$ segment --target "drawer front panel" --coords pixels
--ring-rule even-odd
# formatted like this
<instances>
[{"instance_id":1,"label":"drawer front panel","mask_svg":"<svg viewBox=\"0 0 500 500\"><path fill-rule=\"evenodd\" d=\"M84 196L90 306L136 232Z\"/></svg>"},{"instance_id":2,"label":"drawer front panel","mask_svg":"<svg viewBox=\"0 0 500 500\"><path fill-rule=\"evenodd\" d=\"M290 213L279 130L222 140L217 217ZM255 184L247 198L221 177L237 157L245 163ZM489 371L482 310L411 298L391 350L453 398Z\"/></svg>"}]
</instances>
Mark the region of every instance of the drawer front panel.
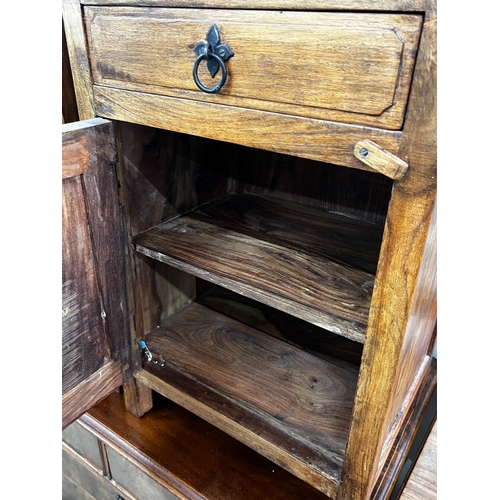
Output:
<instances>
[{"instance_id":1,"label":"drawer front panel","mask_svg":"<svg viewBox=\"0 0 500 500\"><path fill-rule=\"evenodd\" d=\"M85 14L89 43L93 82L98 85L187 98L321 119L378 126L389 129L399 129L402 125L421 26L421 17L416 15L380 14L237 11L194 9L86 7ZM235 54L227 61L228 79L219 94L207 94L199 90L191 76L196 55L193 48L204 40L213 23L217 25L223 43L227 44ZM220 80L221 70L212 80L203 61L199 67L199 78L205 86L212 87Z\"/></svg>"}]
</instances>

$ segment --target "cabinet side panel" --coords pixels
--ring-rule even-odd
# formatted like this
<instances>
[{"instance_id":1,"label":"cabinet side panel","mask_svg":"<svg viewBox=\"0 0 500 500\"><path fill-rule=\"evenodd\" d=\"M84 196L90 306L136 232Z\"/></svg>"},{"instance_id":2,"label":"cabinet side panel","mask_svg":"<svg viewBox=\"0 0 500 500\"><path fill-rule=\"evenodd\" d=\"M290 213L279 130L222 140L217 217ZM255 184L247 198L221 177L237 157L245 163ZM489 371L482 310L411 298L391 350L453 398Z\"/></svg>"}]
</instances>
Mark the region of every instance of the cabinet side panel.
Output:
<instances>
[{"instance_id":1,"label":"cabinet side panel","mask_svg":"<svg viewBox=\"0 0 500 500\"><path fill-rule=\"evenodd\" d=\"M432 342L437 316L436 252L436 214L434 210L424 253L407 325L395 379L396 383L391 398L391 402L388 409L388 420L385 425L385 440L379 461L379 470L385 461L396 436L403 422L405 416L420 385L428 375L429 361L429 352L432 348Z\"/></svg>"},{"instance_id":2,"label":"cabinet side panel","mask_svg":"<svg viewBox=\"0 0 500 500\"><path fill-rule=\"evenodd\" d=\"M436 23L434 2L429 1L399 156L410 165L402 180L395 181L387 218L370 313L367 335L346 457L345 468L338 500L368 499L371 494L387 444L386 440L401 406L404 390L418 383L418 378L425 369L425 358L432 340L435 314L433 259L434 246L432 232L436 195ZM411 345L416 342L418 346L415 353L411 353ZM422 325L418 321L427 314ZM368 448L365 443L373 443Z\"/></svg>"}]
</instances>

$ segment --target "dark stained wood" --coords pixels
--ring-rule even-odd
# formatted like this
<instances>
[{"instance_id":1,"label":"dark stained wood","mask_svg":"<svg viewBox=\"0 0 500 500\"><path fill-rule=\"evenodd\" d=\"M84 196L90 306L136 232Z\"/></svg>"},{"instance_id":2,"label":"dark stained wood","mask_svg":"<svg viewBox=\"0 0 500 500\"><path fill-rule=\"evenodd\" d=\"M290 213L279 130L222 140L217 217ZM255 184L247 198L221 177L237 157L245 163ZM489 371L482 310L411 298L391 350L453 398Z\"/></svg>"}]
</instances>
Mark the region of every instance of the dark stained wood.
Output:
<instances>
[{"instance_id":1,"label":"dark stained wood","mask_svg":"<svg viewBox=\"0 0 500 500\"><path fill-rule=\"evenodd\" d=\"M253 327L261 331L305 350L310 353L328 360L354 372L358 374L363 346L359 343L334 334L316 326L258 302L252 300L223 288L214 286L197 298L197 302L212 309Z\"/></svg>"},{"instance_id":2,"label":"dark stained wood","mask_svg":"<svg viewBox=\"0 0 500 500\"><path fill-rule=\"evenodd\" d=\"M208 309L196 303L192 304L146 336L146 343L155 357L162 356L166 363L162 368L149 362L136 376L142 382L214 424L330 495L334 492L338 483L350 421L350 414L356 386L357 374L318 358L226 316Z\"/></svg>"},{"instance_id":3,"label":"dark stained wood","mask_svg":"<svg viewBox=\"0 0 500 500\"><path fill-rule=\"evenodd\" d=\"M76 420L81 414L89 409L102 399L121 386L123 382L121 367L113 361L109 361L104 365L71 389L64 392L62 399L62 427L63 429Z\"/></svg>"},{"instance_id":4,"label":"dark stained wood","mask_svg":"<svg viewBox=\"0 0 500 500\"><path fill-rule=\"evenodd\" d=\"M62 29L62 124L78 121L79 119L73 80L72 76L67 44L63 22Z\"/></svg>"},{"instance_id":5,"label":"dark stained wood","mask_svg":"<svg viewBox=\"0 0 500 500\"><path fill-rule=\"evenodd\" d=\"M101 300L92 244L87 224L87 216L84 196L80 176L63 180L62 200L63 204L62 243L62 386L63 394L81 383L94 372L103 366L110 353L104 321L101 316Z\"/></svg>"},{"instance_id":6,"label":"dark stained wood","mask_svg":"<svg viewBox=\"0 0 500 500\"><path fill-rule=\"evenodd\" d=\"M117 177L117 155L113 124L105 119L97 125L86 129L90 160L89 165L83 176L89 222L92 229L92 239L95 252L98 272L101 277L100 284L106 325L113 359L120 363L126 378L132 376L131 357L131 345L128 339L130 331L126 273L126 258L127 244L123 218L123 208L119 202Z\"/></svg>"},{"instance_id":7,"label":"dark stained wood","mask_svg":"<svg viewBox=\"0 0 500 500\"><path fill-rule=\"evenodd\" d=\"M232 145L230 150L227 143L219 143L220 158L227 158L231 161L230 176L230 190L271 196L278 199L295 203L379 225L382 231L392 188L392 181L386 177L373 173L287 155L279 154L257 149Z\"/></svg>"},{"instance_id":8,"label":"dark stained wood","mask_svg":"<svg viewBox=\"0 0 500 500\"><path fill-rule=\"evenodd\" d=\"M62 236L62 360L63 426L68 425L91 406L121 385L129 370L128 313L124 283L123 234L118 204L115 163L116 157L112 125L108 120L96 119L88 121L62 125L63 160L69 160L71 165L63 167L62 196L63 207Z\"/></svg>"},{"instance_id":9,"label":"dark stained wood","mask_svg":"<svg viewBox=\"0 0 500 500\"><path fill-rule=\"evenodd\" d=\"M260 301L336 333L363 343L374 275L344 263L360 262L360 267L374 267L381 235L378 227L355 220L311 210L307 208L256 196L243 194L228 196L199 208L193 212L166 222L134 237L135 248L141 253L194 274L199 277Z\"/></svg>"},{"instance_id":10,"label":"dark stained wood","mask_svg":"<svg viewBox=\"0 0 500 500\"><path fill-rule=\"evenodd\" d=\"M183 498L213 500L260 500L267 497L276 500L326 500L326 496L260 455L198 417L155 393L153 409L139 420L126 411L123 398L120 394L114 393L93 408L81 418L80 422L120 453L125 456L161 484Z\"/></svg>"},{"instance_id":11,"label":"dark stained wood","mask_svg":"<svg viewBox=\"0 0 500 500\"><path fill-rule=\"evenodd\" d=\"M421 24L421 17L408 15L333 12L323 13L310 12L184 9L167 9L86 7L85 14L93 81L97 85L191 99L333 121L361 124L396 130L400 128L403 120ZM229 78L219 94L207 94L198 89L191 75L195 58L193 48L205 35L215 22L219 28L222 40L235 54L227 63ZM212 87L217 80L212 80L204 65L199 65L198 74L206 87Z\"/></svg>"},{"instance_id":12,"label":"dark stained wood","mask_svg":"<svg viewBox=\"0 0 500 500\"><path fill-rule=\"evenodd\" d=\"M401 132L345 124L276 113L216 104L179 98L111 88L94 85L93 90L95 108L98 115L106 118L150 126L243 145L345 166L358 169L372 171L372 169L356 158L353 153L355 144L363 139L370 139L388 151L398 156ZM200 116L211 117L200 121Z\"/></svg>"},{"instance_id":13,"label":"dark stained wood","mask_svg":"<svg viewBox=\"0 0 500 500\"><path fill-rule=\"evenodd\" d=\"M119 135L121 156L119 176L121 187L122 201L127 217L127 232L130 240L137 234L170 218L181 214L226 192L227 179L213 172L212 168L215 163L214 144L204 139L124 123L119 126ZM135 281L135 329L138 338L143 338L146 333L157 326L165 315L174 313L191 301L196 296L195 278L185 273L181 274L133 252L130 262Z\"/></svg>"},{"instance_id":14,"label":"dark stained wood","mask_svg":"<svg viewBox=\"0 0 500 500\"><path fill-rule=\"evenodd\" d=\"M125 402L128 411L137 417L141 417L152 408L153 403L151 390L146 386L135 379L133 377L123 385Z\"/></svg>"}]
</instances>

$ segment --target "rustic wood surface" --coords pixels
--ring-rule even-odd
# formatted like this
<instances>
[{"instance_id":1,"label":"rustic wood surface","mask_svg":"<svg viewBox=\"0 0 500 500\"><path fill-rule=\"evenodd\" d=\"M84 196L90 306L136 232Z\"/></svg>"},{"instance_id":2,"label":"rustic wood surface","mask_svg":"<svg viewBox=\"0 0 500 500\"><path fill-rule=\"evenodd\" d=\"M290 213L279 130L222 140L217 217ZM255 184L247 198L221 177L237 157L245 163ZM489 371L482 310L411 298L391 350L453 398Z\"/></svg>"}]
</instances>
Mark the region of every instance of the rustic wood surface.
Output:
<instances>
[{"instance_id":1,"label":"rustic wood surface","mask_svg":"<svg viewBox=\"0 0 500 500\"><path fill-rule=\"evenodd\" d=\"M272 9L279 10L283 9L306 10L358 10L371 11L374 3L370 0L254 0L250 3L246 0L196 0L196 7L201 8L232 8L255 9ZM82 0L81 4L88 5L119 5L162 7L193 7L193 0ZM379 0L376 7L381 11L403 11L407 10L415 12L419 12L424 11L427 5L426 0L413 0L410 2L407 0Z\"/></svg>"},{"instance_id":2,"label":"rustic wood surface","mask_svg":"<svg viewBox=\"0 0 500 500\"><path fill-rule=\"evenodd\" d=\"M93 119L96 115L93 104L91 85L90 67L87 52L87 43L81 11L81 5L79 0L63 0L62 5L63 20L65 33L67 41L68 54L71 64L71 68L74 91L80 120Z\"/></svg>"},{"instance_id":3,"label":"rustic wood surface","mask_svg":"<svg viewBox=\"0 0 500 500\"><path fill-rule=\"evenodd\" d=\"M146 336L146 342L155 356L162 356L166 363L162 368L148 362L144 369L155 377L139 371L138 378L163 394L212 422L281 465L314 484L320 483L324 492L332 493L338 482L350 421L350 413L356 385L357 374L327 362L196 303L192 304Z\"/></svg>"},{"instance_id":4,"label":"rustic wood surface","mask_svg":"<svg viewBox=\"0 0 500 500\"><path fill-rule=\"evenodd\" d=\"M359 343L334 334L316 326L258 302L252 300L223 288L212 286L209 290L197 298L197 302L212 309L284 341L301 348L310 353L328 360L356 373L359 371L363 346Z\"/></svg>"},{"instance_id":5,"label":"rustic wood surface","mask_svg":"<svg viewBox=\"0 0 500 500\"><path fill-rule=\"evenodd\" d=\"M126 215L128 238L130 242L135 234L161 222L166 218L180 214L225 192L226 182L225 178L220 179L210 170L211 164L207 159L213 146L210 141L190 136L182 136L164 131L122 123L118 128L120 159L118 176L121 187L121 199ZM146 333L157 326L161 320L178 311L196 297L195 277L131 251L129 258L130 268L134 277L133 298L132 350L139 355L137 340L143 339ZM127 406L134 415L140 416L151 408L151 391L136 380L130 380L124 387ZM140 366L140 356L135 356L132 361L135 370ZM200 188L193 188L195 184Z\"/></svg>"},{"instance_id":6,"label":"rustic wood surface","mask_svg":"<svg viewBox=\"0 0 500 500\"><path fill-rule=\"evenodd\" d=\"M101 367L110 353L105 325L101 315L101 298L99 292L99 285L95 267L91 238L87 226L87 215L80 177L63 180L62 271L62 389L64 394L72 389Z\"/></svg>"},{"instance_id":7,"label":"rustic wood surface","mask_svg":"<svg viewBox=\"0 0 500 500\"><path fill-rule=\"evenodd\" d=\"M405 174L408 167L408 164L399 158L381 148L375 143L369 140L364 140L359 142L355 145L354 152L355 156L376 171L393 179L399 179Z\"/></svg>"},{"instance_id":8,"label":"rustic wood surface","mask_svg":"<svg viewBox=\"0 0 500 500\"><path fill-rule=\"evenodd\" d=\"M160 94L328 120L369 125L396 130L401 128L421 25L421 16L389 14L236 11L193 9L159 9L87 7L85 13L93 80L96 85ZM192 76L195 55L193 47L202 41L213 24L217 24L221 38L235 54L227 63L229 78L219 94L207 94L198 89ZM204 86L213 87L220 77L211 78L203 63L197 71Z\"/></svg>"},{"instance_id":9,"label":"rustic wood surface","mask_svg":"<svg viewBox=\"0 0 500 500\"><path fill-rule=\"evenodd\" d=\"M325 500L327 497L262 456L198 417L155 393L153 409L139 420L127 412L121 394L113 393L82 417L80 421L113 448L126 457L164 486L179 494L181 498L213 500L260 500L265 497L279 500Z\"/></svg>"},{"instance_id":10,"label":"rustic wood surface","mask_svg":"<svg viewBox=\"0 0 500 500\"><path fill-rule=\"evenodd\" d=\"M353 155L354 145L361 139L371 139L392 154L398 155L401 132L371 128L262 111L184 99L103 87L94 85L93 90L96 113L100 116L111 119L151 126L194 135L302 157L369 171L373 170ZM200 115L211 119L200 120Z\"/></svg>"},{"instance_id":11,"label":"rustic wood surface","mask_svg":"<svg viewBox=\"0 0 500 500\"><path fill-rule=\"evenodd\" d=\"M116 147L113 140L113 129L110 121L98 119L62 125L63 161L69 161L69 165L63 164L63 179L62 268L63 291L62 346L63 425L67 425L103 397L123 383L124 376L131 375L129 360L131 347L128 341L128 312L124 281L125 269L123 254L124 244L118 200L116 178Z\"/></svg>"},{"instance_id":12,"label":"rustic wood surface","mask_svg":"<svg viewBox=\"0 0 500 500\"><path fill-rule=\"evenodd\" d=\"M101 300L91 240L87 225L87 214L80 176L63 180L62 199L63 203L62 246L62 388L64 394L79 384L102 366L110 355L110 350L104 322L101 316Z\"/></svg>"},{"instance_id":13,"label":"rustic wood surface","mask_svg":"<svg viewBox=\"0 0 500 500\"><path fill-rule=\"evenodd\" d=\"M63 429L73 422L84 412L91 408L102 399L121 386L123 382L123 378L120 366L113 361L109 361L74 387L64 393L62 399L62 427Z\"/></svg>"},{"instance_id":14,"label":"rustic wood surface","mask_svg":"<svg viewBox=\"0 0 500 500\"><path fill-rule=\"evenodd\" d=\"M127 216L127 229L129 240L139 233L170 218L190 210L226 192L227 179L213 172L213 143L204 139L123 123L119 126L119 136L121 157L119 175L123 203ZM137 338L141 338L160 323L162 319L182 308L196 296L195 278L133 252L130 263L134 274L135 304L135 326Z\"/></svg>"},{"instance_id":15,"label":"rustic wood surface","mask_svg":"<svg viewBox=\"0 0 500 500\"><path fill-rule=\"evenodd\" d=\"M423 13L425 19L403 131L383 131L367 127L353 126L209 103L94 86L96 111L103 116L265 149L339 164L363 170L370 169L354 156L354 146L361 140L369 139L409 164L410 168L403 178L394 182L376 280L364 354L347 452L338 496L339 500L363 500L368 499L384 469L384 451L392 448L400 430L399 426L413 403L408 398L408 391L416 395L416 386L425 382L423 362L433 342L435 301L433 285L427 287L425 278L433 276L433 236L427 234L431 226L435 202L436 174L435 170L436 50L436 3L428 0L403 1L382 0L376 7L381 10L400 12ZM335 10L373 10L373 4L364 0L306 1L292 0L286 3L269 0L254 1L250 7L242 0L201 0L197 5L212 8ZM186 0L138 1L134 5L192 7ZM70 44L82 48L79 35ZM131 5L130 0L120 0L121 5ZM106 0L98 0L101 5L110 3ZM87 99L93 94L88 90ZM430 250L424 251L429 242Z\"/></svg>"},{"instance_id":16,"label":"rustic wood surface","mask_svg":"<svg viewBox=\"0 0 500 500\"><path fill-rule=\"evenodd\" d=\"M64 22L62 28L62 124L78 121L78 110L74 88L74 84L71 71L71 66L69 58L67 42L64 29Z\"/></svg>"},{"instance_id":17,"label":"rustic wood surface","mask_svg":"<svg viewBox=\"0 0 500 500\"><path fill-rule=\"evenodd\" d=\"M315 212L301 207L252 195L233 195L203 206L192 213L173 219L134 237L135 248L146 255L194 274L199 277L260 301L336 333L363 343L374 275L342 263L344 251L348 261L353 262L359 254L363 263L376 261L380 231L376 226L328 214ZM375 258L369 255L371 249ZM347 239L352 243L344 244Z\"/></svg>"},{"instance_id":18,"label":"rustic wood surface","mask_svg":"<svg viewBox=\"0 0 500 500\"><path fill-rule=\"evenodd\" d=\"M81 129L66 132L63 139L62 156L62 178L64 179L82 174L88 168L89 157L86 133L86 130Z\"/></svg>"},{"instance_id":19,"label":"rustic wood surface","mask_svg":"<svg viewBox=\"0 0 500 500\"><path fill-rule=\"evenodd\" d=\"M410 408L406 412L404 416L404 420L398 429L397 435L391 440L392 448L386 455L385 462L379 471L376 483L371 493L370 500L377 500L381 498L388 498L392 492L402 470L416 435L437 384L437 359L431 359L429 365L429 371L424 380L414 395Z\"/></svg>"},{"instance_id":20,"label":"rustic wood surface","mask_svg":"<svg viewBox=\"0 0 500 500\"><path fill-rule=\"evenodd\" d=\"M123 208L119 201L117 178L117 154L113 123L106 120L95 119L86 122L96 125L85 129L89 146L89 166L83 175L88 211L89 223L92 229L92 243L95 250L97 268L99 273L103 307L105 312L105 320L111 348L111 357L121 365L125 378L130 378L133 371L131 364L131 346L128 340L130 330L127 285L126 250L127 246Z\"/></svg>"},{"instance_id":21,"label":"rustic wood surface","mask_svg":"<svg viewBox=\"0 0 500 500\"><path fill-rule=\"evenodd\" d=\"M125 403L128 411L137 417L141 417L152 408L153 403L151 390L146 386L137 381L135 378L131 378L123 385Z\"/></svg>"},{"instance_id":22,"label":"rustic wood surface","mask_svg":"<svg viewBox=\"0 0 500 500\"><path fill-rule=\"evenodd\" d=\"M434 237L429 232L433 223L436 194L436 5L430 0L426 7L426 17L412 87L399 157L411 165L403 179L394 183L393 194L390 202L372 302L378 306L371 309L350 436L347 451L343 478L338 500L367 499L383 466L383 452L392 446L386 439L390 433L395 440L396 434L391 432L411 405L405 391L422 382L421 372L422 364L432 346L435 322ZM367 447L365 443L374 443L374 447Z\"/></svg>"},{"instance_id":23,"label":"rustic wood surface","mask_svg":"<svg viewBox=\"0 0 500 500\"><path fill-rule=\"evenodd\" d=\"M427 440L421 453L420 454L401 496L399 500L433 500L437 499L437 421L436 421Z\"/></svg>"}]
</instances>

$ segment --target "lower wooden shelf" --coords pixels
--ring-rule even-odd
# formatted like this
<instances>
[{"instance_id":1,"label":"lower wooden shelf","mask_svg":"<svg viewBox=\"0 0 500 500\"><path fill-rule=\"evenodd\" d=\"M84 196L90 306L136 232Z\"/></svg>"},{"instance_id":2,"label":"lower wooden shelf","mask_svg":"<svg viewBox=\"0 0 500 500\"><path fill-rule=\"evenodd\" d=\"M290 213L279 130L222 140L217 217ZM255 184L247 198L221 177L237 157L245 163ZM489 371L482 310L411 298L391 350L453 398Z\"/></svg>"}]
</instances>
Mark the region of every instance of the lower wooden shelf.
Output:
<instances>
[{"instance_id":1,"label":"lower wooden shelf","mask_svg":"<svg viewBox=\"0 0 500 500\"><path fill-rule=\"evenodd\" d=\"M154 356L165 361L164 367L153 363L145 363L144 368L135 375L138 380L206 420L325 493L333 496L340 480L356 389L357 373L313 355L199 303L193 302L146 336L147 345Z\"/></svg>"}]
</instances>

